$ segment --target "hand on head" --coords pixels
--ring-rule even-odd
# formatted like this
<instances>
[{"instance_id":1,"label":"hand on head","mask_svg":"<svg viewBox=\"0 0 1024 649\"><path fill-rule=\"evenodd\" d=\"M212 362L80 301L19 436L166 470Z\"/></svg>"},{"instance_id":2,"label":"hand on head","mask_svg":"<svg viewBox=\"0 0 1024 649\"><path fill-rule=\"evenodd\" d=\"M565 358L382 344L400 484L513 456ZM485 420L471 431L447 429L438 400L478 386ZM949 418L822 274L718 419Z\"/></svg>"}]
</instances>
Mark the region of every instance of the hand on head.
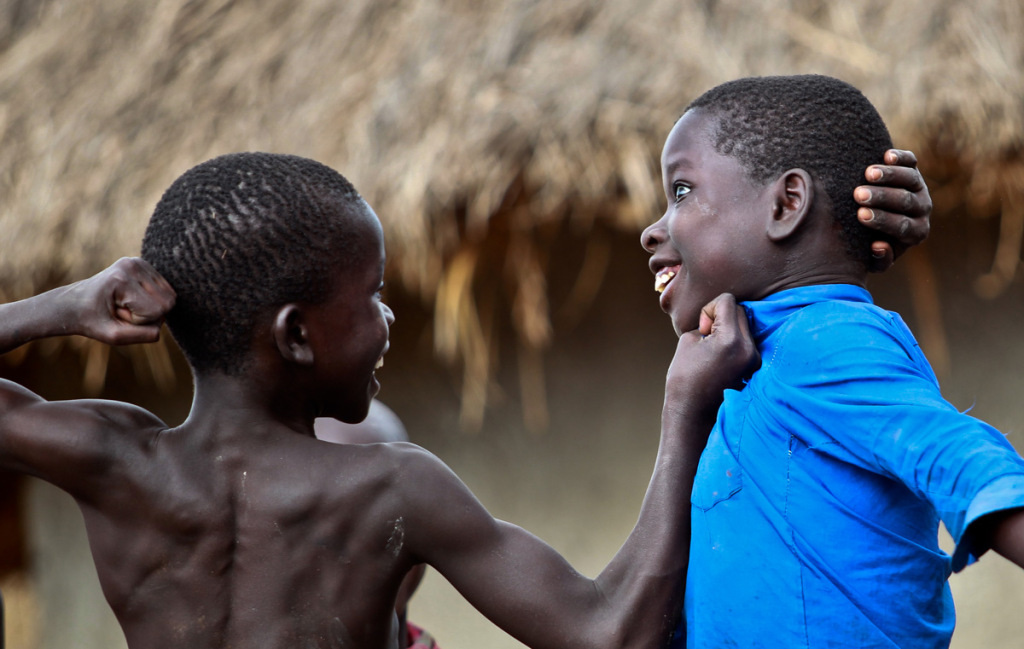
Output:
<instances>
[{"instance_id":1,"label":"hand on head","mask_svg":"<svg viewBox=\"0 0 1024 649\"><path fill-rule=\"evenodd\" d=\"M858 217L865 226L876 229L889 240L872 242L871 272L886 271L905 250L923 242L929 234L932 203L928 189L920 172L917 168L917 159L912 151L890 149L884 154L885 165L873 165L866 170L865 177L870 184L856 187L854 197L859 205Z\"/></svg>"},{"instance_id":2,"label":"hand on head","mask_svg":"<svg viewBox=\"0 0 1024 649\"><path fill-rule=\"evenodd\" d=\"M105 343L121 345L156 341L165 316L175 304L175 293L167 281L146 262L139 258L122 258L98 274L69 286L69 290L82 307L78 312L80 319L78 324L82 334Z\"/></svg>"}]
</instances>

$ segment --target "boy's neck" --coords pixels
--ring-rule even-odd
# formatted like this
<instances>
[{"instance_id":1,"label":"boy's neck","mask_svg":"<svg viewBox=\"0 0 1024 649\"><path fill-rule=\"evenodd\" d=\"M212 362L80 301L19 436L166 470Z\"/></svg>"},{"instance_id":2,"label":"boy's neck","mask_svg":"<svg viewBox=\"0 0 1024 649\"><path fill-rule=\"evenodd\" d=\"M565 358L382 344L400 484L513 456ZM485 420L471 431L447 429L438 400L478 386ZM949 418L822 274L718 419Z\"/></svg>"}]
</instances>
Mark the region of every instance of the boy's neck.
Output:
<instances>
[{"instance_id":1,"label":"boy's neck","mask_svg":"<svg viewBox=\"0 0 1024 649\"><path fill-rule=\"evenodd\" d=\"M762 297L793 288L820 285L846 284L867 288L867 268L864 263L853 258L847 251L845 241L839 236L830 214L817 214L806 230L799 236L774 249L767 269L775 270L766 272L775 278L766 285Z\"/></svg>"},{"instance_id":2,"label":"boy's neck","mask_svg":"<svg viewBox=\"0 0 1024 649\"><path fill-rule=\"evenodd\" d=\"M194 373L194 391L192 407L184 426L205 431L209 434L223 436L238 432L250 437L264 431L279 431L284 427L312 437L315 412L302 396L290 393L286 394L265 382L251 377L260 376L260 372L245 372L240 377L219 372Z\"/></svg>"},{"instance_id":3,"label":"boy's neck","mask_svg":"<svg viewBox=\"0 0 1024 649\"><path fill-rule=\"evenodd\" d=\"M867 289L867 271L856 272L855 269L832 267L803 267L788 273L767 287L762 298L785 290L802 287L820 285L847 284Z\"/></svg>"}]
</instances>

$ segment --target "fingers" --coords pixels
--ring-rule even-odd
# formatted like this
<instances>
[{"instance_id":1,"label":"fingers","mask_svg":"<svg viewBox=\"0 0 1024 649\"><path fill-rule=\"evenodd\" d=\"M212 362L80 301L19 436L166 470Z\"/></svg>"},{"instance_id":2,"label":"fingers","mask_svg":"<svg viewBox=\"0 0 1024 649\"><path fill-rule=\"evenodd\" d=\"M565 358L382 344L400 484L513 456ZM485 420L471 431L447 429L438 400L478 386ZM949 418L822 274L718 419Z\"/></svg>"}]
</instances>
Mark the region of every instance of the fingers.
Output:
<instances>
[{"instance_id":1,"label":"fingers","mask_svg":"<svg viewBox=\"0 0 1024 649\"><path fill-rule=\"evenodd\" d=\"M732 295L723 294L702 308L698 329L683 333L680 337L666 379L666 408L684 412L713 414L722 400L724 389L741 389L744 381L760 366L760 356L750 334L745 310L738 304Z\"/></svg>"},{"instance_id":2,"label":"fingers","mask_svg":"<svg viewBox=\"0 0 1024 649\"><path fill-rule=\"evenodd\" d=\"M124 345L156 342L160 337L162 323L162 319L160 322L140 325L136 324L117 326L108 334L105 342L116 345Z\"/></svg>"},{"instance_id":3,"label":"fingers","mask_svg":"<svg viewBox=\"0 0 1024 649\"><path fill-rule=\"evenodd\" d=\"M884 173L885 185L861 185L854 189L854 198L861 207L860 211L870 210L895 212L911 216L923 216L929 214L932 208L930 196L922 178L916 169L907 169L899 168L901 173ZM917 176L917 180L906 177L903 172L911 172ZM871 175L866 172L866 177Z\"/></svg>"},{"instance_id":4,"label":"fingers","mask_svg":"<svg viewBox=\"0 0 1024 649\"><path fill-rule=\"evenodd\" d=\"M876 241L871 244L871 257L869 261L869 270L872 272L883 272L889 269L893 264L895 260L895 255L892 247L889 243L881 241Z\"/></svg>"},{"instance_id":5,"label":"fingers","mask_svg":"<svg viewBox=\"0 0 1024 649\"><path fill-rule=\"evenodd\" d=\"M143 260L125 258L117 262L118 274L118 286L114 289L113 300L114 316L119 320L132 325L160 324L168 311L173 307L175 300L175 293L168 282L149 264Z\"/></svg>"},{"instance_id":6,"label":"fingers","mask_svg":"<svg viewBox=\"0 0 1024 649\"><path fill-rule=\"evenodd\" d=\"M885 165L871 165L865 172L866 181L874 184L858 186L854 191L854 198L860 206L857 215L862 224L879 232L882 240L873 243L870 270L878 272L886 270L907 248L922 243L930 232L930 215L933 206L926 183L917 167L917 158L911 151L891 149L884 154Z\"/></svg>"},{"instance_id":7,"label":"fingers","mask_svg":"<svg viewBox=\"0 0 1024 649\"><path fill-rule=\"evenodd\" d=\"M146 292L146 288L138 287L140 294L126 295L117 300L114 305L114 313L116 318L126 323L139 326L154 323L160 323L173 305L173 300L168 300L165 295Z\"/></svg>"},{"instance_id":8,"label":"fingers","mask_svg":"<svg viewBox=\"0 0 1024 649\"><path fill-rule=\"evenodd\" d=\"M910 150L890 149L884 154L883 159L887 165L894 165L908 167L917 167L917 160L916 155Z\"/></svg>"},{"instance_id":9,"label":"fingers","mask_svg":"<svg viewBox=\"0 0 1024 649\"><path fill-rule=\"evenodd\" d=\"M915 192L925 189L926 185L920 172L917 168L917 160L912 152L892 149L886 152L885 157L886 165L870 165L865 172L865 179L875 185L883 185L902 188Z\"/></svg>"},{"instance_id":10,"label":"fingers","mask_svg":"<svg viewBox=\"0 0 1024 649\"><path fill-rule=\"evenodd\" d=\"M741 309L737 304L733 295L726 293L717 297L702 308L700 316L698 329L701 336L707 336L720 331L723 326L727 327L739 321L743 321L735 326L740 327L747 327L746 318ZM741 312L742 317L737 317L737 311Z\"/></svg>"},{"instance_id":11,"label":"fingers","mask_svg":"<svg viewBox=\"0 0 1024 649\"><path fill-rule=\"evenodd\" d=\"M725 349L730 350L729 354L737 364L740 376L748 375L760 365L760 358L750 332L745 310L737 302L732 294L722 294L703 307L700 316L699 332L704 339L711 337Z\"/></svg>"},{"instance_id":12,"label":"fingers","mask_svg":"<svg viewBox=\"0 0 1024 649\"><path fill-rule=\"evenodd\" d=\"M896 213L877 209L859 208L857 216L861 223L870 228L877 230L904 247L897 251L897 256L907 247L921 243L926 239L930 231L930 220L924 215L913 215L910 210Z\"/></svg>"},{"instance_id":13,"label":"fingers","mask_svg":"<svg viewBox=\"0 0 1024 649\"><path fill-rule=\"evenodd\" d=\"M904 188L916 192L927 187L917 167L917 159L914 153L906 150L890 149L883 156L885 165L870 165L865 172L865 179L875 185L884 185Z\"/></svg>"},{"instance_id":14,"label":"fingers","mask_svg":"<svg viewBox=\"0 0 1024 649\"><path fill-rule=\"evenodd\" d=\"M82 324L86 335L106 343L120 345L158 341L164 317L174 305L176 296L170 285L150 264L139 258L122 258L94 277L80 283L83 303Z\"/></svg>"}]
</instances>

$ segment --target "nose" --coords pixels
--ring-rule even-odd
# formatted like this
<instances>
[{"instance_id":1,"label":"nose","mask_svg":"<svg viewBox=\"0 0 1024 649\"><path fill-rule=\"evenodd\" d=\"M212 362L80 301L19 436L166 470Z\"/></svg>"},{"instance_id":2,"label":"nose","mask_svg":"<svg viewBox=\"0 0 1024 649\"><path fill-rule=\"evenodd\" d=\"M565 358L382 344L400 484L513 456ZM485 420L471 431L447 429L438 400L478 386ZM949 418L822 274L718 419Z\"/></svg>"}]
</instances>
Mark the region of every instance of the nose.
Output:
<instances>
[{"instance_id":1,"label":"nose","mask_svg":"<svg viewBox=\"0 0 1024 649\"><path fill-rule=\"evenodd\" d=\"M641 245L646 251L653 254L656 250L657 246L665 240L664 216L644 230L641 236Z\"/></svg>"},{"instance_id":2,"label":"nose","mask_svg":"<svg viewBox=\"0 0 1024 649\"><path fill-rule=\"evenodd\" d=\"M389 327L393 325L395 318L394 314L390 307L386 304L382 303L382 307L384 311L386 321Z\"/></svg>"}]
</instances>

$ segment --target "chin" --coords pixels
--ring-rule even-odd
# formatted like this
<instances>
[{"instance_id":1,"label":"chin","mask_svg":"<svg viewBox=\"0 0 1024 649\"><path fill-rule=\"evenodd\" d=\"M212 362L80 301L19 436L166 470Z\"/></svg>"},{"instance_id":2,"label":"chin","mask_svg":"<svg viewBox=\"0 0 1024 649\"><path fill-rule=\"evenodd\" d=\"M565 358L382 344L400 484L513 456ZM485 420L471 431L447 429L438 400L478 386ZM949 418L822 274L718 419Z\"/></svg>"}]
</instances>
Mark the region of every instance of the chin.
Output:
<instances>
[{"instance_id":1,"label":"chin","mask_svg":"<svg viewBox=\"0 0 1024 649\"><path fill-rule=\"evenodd\" d=\"M677 337L681 337L683 334L697 329L699 325L700 309L697 309L695 313L691 314L689 313L685 314L673 313L671 316L672 325Z\"/></svg>"},{"instance_id":2,"label":"chin","mask_svg":"<svg viewBox=\"0 0 1024 649\"><path fill-rule=\"evenodd\" d=\"M369 410L372 397L368 397L364 402L354 403L350 401L342 404L336 404L336 407L329 409L320 416L330 417L347 424L357 424L363 421L367 417Z\"/></svg>"},{"instance_id":3,"label":"chin","mask_svg":"<svg viewBox=\"0 0 1024 649\"><path fill-rule=\"evenodd\" d=\"M358 411L347 411L339 415L335 417L340 421L347 424L358 424L365 420L369 409L368 404L365 409Z\"/></svg>"}]
</instances>

